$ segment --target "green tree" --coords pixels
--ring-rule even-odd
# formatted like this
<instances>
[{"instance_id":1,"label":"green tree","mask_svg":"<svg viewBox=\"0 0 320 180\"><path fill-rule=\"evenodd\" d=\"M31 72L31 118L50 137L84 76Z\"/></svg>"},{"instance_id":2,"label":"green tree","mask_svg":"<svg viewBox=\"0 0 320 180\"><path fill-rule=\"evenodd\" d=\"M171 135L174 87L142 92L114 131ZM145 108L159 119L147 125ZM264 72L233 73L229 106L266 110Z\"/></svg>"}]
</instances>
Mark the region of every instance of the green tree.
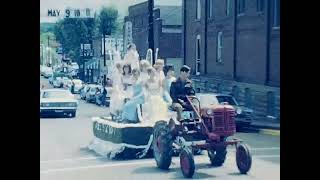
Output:
<instances>
[{"instance_id":1,"label":"green tree","mask_svg":"<svg viewBox=\"0 0 320 180\"><path fill-rule=\"evenodd\" d=\"M117 22L118 14L118 10L113 7L102 7L102 9L100 11L98 19L98 28L100 33L104 35L110 35L115 32L115 31L117 28Z\"/></svg>"},{"instance_id":2,"label":"green tree","mask_svg":"<svg viewBox=\"0 0 320 180\"><path fill-rule=\"evenodd\" d=\"M89 43L91 42L94 35L95 29L95 20L93 19L83 19L67 18L57 22L54 31L56 38L61 44L64 50L64 54L65 52L71 59L76 61L80 64L81 64L80 59L80 44L83 43Z\"/></svg>"}]
</instances>

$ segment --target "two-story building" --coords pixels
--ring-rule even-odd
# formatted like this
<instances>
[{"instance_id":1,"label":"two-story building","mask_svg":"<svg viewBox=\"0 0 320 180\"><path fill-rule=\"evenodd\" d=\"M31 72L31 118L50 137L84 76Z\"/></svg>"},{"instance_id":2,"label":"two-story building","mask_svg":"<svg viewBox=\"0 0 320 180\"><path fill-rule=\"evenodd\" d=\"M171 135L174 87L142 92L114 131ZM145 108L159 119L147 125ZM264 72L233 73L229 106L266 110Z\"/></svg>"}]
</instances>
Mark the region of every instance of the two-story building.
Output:
<instances>
[{"instance_id":1,"label":"two-story building","mask_svg":"<svg viewBox=\"0 0 320 180\"><path fill-rule=\"evenodd\" d=\"M176 69L179 69L183 64L181 48L182 40L182 6L162 6L155 4L153 12L154 18L153 24L154 32L154 49L159 48L158 57L164 59L166 63L175 65ZM126 45L131 42L135 43L137 47L137 50L140 56L140 59L146 59L147 50L149 46L148 41L148 25L149 27L148 18L148 3L147 1L129 7L128 9L129 15L125 17L124 32L124 40Z\"/></svg>"},{"instance_id":2,"label":"two-story building","mask_svg":"<svg viewBox=\"0 0 320 180\"><path fill-rule=\"evenodd\" d=\"M196 82L196 86L203 91L209 91L231 93L244 105L254 108L257 117L268 117L272 119L279 119L280 111L280 0L183 0L182 4L183 8L183 33L182 44L184 64L189 65L192 69L193 78Z\"/></svg>"}]
</instances>

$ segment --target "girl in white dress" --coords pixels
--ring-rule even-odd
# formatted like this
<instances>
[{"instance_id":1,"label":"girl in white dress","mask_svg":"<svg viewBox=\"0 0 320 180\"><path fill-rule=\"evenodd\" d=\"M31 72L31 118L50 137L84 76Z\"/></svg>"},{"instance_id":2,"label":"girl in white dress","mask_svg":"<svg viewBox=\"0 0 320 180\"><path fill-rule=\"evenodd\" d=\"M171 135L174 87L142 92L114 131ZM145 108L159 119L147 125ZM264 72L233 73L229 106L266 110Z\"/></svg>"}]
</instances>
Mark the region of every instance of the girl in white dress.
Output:
<instances>
[{"instance_id":1,"label":"girl in white dress","mask_svg":"<svg viewBox=\"0 0 320 180\"><path fill-rule=\"evenodd\" d=\"M176 80L176 78L174 76L174 67L171 65L165 65L164 68L165 79L163 80L164 92L164 99L168 104L170 107L172 104L172 99L170 95L170 89L172 82Z\"/></svg>"},{"instance_id":2,"label":"girl in white dress","mask_svg":"<svg viewBox=\"0 0 320 180\"><path fill-rule=\"evenodd\" d=\"M130 64L125 64L123 67L123 72L121 81L123 85L125 91L126 90L127 90L130 85L131 87L132 83L132 79L131 68Z\"/></svg>"},{"instance_id":3,"label":"girl in white dress","mask_svg":"<svg viewBox=\"0 0 320 180\"><path fill-rule=\"evenodd\" d=\"M122 64L121 62L117 62L115 66L116 67L112 74L112 89L110 93L110 113L111 115L116 117L120 115L120 112L124 103L124 96L122 80Z\"/></svg>"},{"instance_id":4,"label":"girl in white dress","mask_svg":"<svg viewBox=\"0 0 320 180\"><path fill-rule=\"evenodd\" d=\"M131 43L132 44L129 44L127 53L124 58L125 64L130 64L132 69L137 69L135 68L139 69L139 55L136 49L136 48L135 44Z\"/></svg>"},{"instance_id":5,"label":"girl in white dress","mask_svg":"<svg viewBox=\"0 0 320 180\"><path fill-rule=\"evenodd\" d=\"M164 64L164 60L162 59L157 59L154 65L155 70L156 68L157 73L157 77L158 77L160 81L162 81L166 78L165 77L163 70Z\"/></svg>"},{"instance_id":6,"label":"girl in white dress","mask_svg":"<svg viewBox=\"0 0 320 180\"><path fill-rule=\"evenodd\" d=\"M147 70L150 66L150 63L146 60L141 60L140 63L140 81L144 84L149 78L149 76Z\"/></svg>"},{"instance_id":7,"label":"girl in white dress","mask_svg":"<svg viewBox=\"0 0 320 180\"><path fill-rule=\"evenodd\" d=\"M159 120L166 120L168 116L167 111L168 113L168 106L164 100L163 99L163 87L161 82L156 78L157 74L156 70L151 67L147 69L150 77L147 81L145 85L146 92L145 96L146 96L144 107L145 105L146 113L145 111L146 118L143 119L147 121L150 123L154 123Z\"/></svg>"}]
</instances>

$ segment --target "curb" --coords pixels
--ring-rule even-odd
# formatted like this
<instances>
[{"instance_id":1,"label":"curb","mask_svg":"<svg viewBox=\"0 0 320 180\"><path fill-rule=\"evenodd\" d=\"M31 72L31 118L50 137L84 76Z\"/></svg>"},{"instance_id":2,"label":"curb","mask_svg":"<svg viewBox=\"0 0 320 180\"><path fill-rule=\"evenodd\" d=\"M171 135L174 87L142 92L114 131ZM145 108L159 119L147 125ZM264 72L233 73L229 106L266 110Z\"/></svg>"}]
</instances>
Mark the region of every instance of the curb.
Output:
<instances>
[{"instance_id":1,"label":"curb","mask_svg":"<svg viewBox=\"0 0 320 180\"><path fill-rule=\"evenodd\" d=\"M280 127L275 126L261 125L252 124L251 127L253 128L260 129L264 129L279 130L280 132Z\"/></svg>"},{"instance_id":2,"label":"curb","mask_svg":"<svg viewBox=\"0 0 320 180\"><path fill-rule=\"evenodd\" d=\"M259 132L259 134L265 134L275 136L280 136L280 130L265 129L260 129Z\"/></svg>"}]
</instances>

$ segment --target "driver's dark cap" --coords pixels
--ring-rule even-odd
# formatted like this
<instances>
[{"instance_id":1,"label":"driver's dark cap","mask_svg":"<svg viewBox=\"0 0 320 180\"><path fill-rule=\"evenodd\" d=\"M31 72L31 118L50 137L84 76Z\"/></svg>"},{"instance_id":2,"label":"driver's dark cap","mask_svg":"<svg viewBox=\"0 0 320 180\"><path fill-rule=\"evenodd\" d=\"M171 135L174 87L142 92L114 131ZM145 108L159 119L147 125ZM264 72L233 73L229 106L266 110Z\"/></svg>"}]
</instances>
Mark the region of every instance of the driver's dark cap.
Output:
<instances>
[{"instance_id":1,"label":"driver's dark cap","mask_svg":"<svg viewBox=\"0 0 320 180\"><path fill-rule=\"evenodd\" d=\"M189 66L185 65L181 67L180 72L189 72L191 68Z\"/></svg>"}]
</instances>

